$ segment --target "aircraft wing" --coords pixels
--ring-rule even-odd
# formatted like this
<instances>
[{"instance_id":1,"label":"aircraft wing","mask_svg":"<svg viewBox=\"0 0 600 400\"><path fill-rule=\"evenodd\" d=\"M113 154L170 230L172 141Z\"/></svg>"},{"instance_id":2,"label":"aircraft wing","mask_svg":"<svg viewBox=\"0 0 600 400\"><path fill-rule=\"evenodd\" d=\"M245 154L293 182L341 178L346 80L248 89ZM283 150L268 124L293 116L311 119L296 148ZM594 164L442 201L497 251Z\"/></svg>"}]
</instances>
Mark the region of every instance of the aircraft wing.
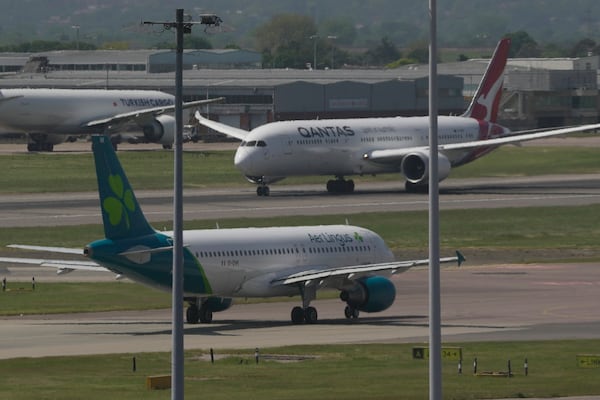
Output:
<instances>
[{"instance_id":1,"label":"aircraft wing","mask_svg":"<svg viewBox=\"0 0 600 400\"><path fill-rule=\"evenodd\" d=\"M195 113L195 117L200 124L221 133L226 135L240 140L244 140L249 133L249 131L234 127L204 118L198 111Z\"/></svg>"},{"instance_id":2,"label":"aircraft wing","mask_svg":"<svg viewBox=\"0 0 600 400\"><path fill-rule=\"evenodd\" d=\"M421 259L419 260L413 260L374 264L350 266L328 269L320 269L316 268L312 270L301 272L278 278L272 281L272 285L286 285L301 284L308 285L316 280L322 286L336 287L338 282L348 280L355 280L363 276L370 275L376 272L380 273L384 272L391 275L403 272L413 267L421 265L429 265L429 259ZM456 262L460 266L465 260L464 256L457 250L455 257L450 257L440 258L440 263L445 263Z\"/></svg>"},{"instance_id":3,"label":"aircraft wing","mask_svg":"<svg viewBox=\"0 0 600 400\"><path fill-rule=\"evenodd\" d=\"M509 135L497 138L458 143L443 144L438 146L439 151L444 151L470 149L480 147L500 146L506 144L517 143L539 139L573 133L600 129L600 124L589 124L585 125L568 127L539 131L519 131L513 132ZM384 163L398 163L408 154L418 151L429 151L429 146L420 146L422 147L400 148L394 149L376 150L369 152L363 153L363 159L375 162Z\"/></svg>"},{"instance_id":4,"label":"aircraft wing","mask_svg":"<svg viewBox=\"0 0 600 400\"><path fill-rule=\"evenodd\" d=\"M83 127L89 128L122 123L128 121L130 121L174 111L176 105L169 105L171 106L166 106L143 109L115 115L107 118L90 121L83 125ZM183 109L191 108L207 104L224 101L224 97L218 97L220 98L209 99L183 103Z\"/></svg>"},{"instance_id":5,"label":"aircraft wing","mask_svg":"<svg viewBox=\"0 0 600 400\"><path fill-rule=\"evenodd\" d=\"M586 125L567 127L547 130L533 133L513 132L510 135L497 138L478 141L441 145L437 147L441 150L456 150L480 147L496 146L513 143L517 143L567 134L592 130L600 129L600 124L590 124Z\"/></svg>"},{"instance_id":6,"label":"aircraft wing","mask_svg":"<svg viewBox=\"0 0 600 400\"><path fill-rule=\"evenodd\" d=\"M65 274L77 270L92 271L113 272L92 261L78 260L61 260L53 259L31 258L9 257L0 257L0 263L25 264L36 265L44 267L57 268L57 274ZM29 250L53 252L54 253L83 255L82 248L72 248L41 246L23 245L13 244L6 247Z\"/></svg>"}]
</instances>

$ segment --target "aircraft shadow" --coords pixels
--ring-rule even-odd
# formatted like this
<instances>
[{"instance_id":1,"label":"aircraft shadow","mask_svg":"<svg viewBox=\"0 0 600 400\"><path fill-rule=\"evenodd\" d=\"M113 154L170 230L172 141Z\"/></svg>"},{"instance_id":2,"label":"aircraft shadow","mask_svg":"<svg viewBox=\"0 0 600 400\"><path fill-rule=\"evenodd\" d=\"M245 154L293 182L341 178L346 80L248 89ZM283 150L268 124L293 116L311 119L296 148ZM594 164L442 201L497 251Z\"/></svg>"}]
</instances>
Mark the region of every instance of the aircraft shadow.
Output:
<instances>
[{"instance_id":1,"label":"aircraft shadow","mask_svg":"<svg viewBox=\"0 0 600 400\"><path fill-rule=\"evenodd\" d=\"M292 328L296 327L290 321L284 320L217 320L210 324L199 324L195 325L185 324L184 329L185 335L192 336L238 336L243 335L245 331L261 329L268 330L275 328ZM425 328L429 327L427 315L406 315L404 316L374 317L362 317L356 320L338 319L320 319L314 328L321 326L344 327L360 326L379 327L412 327ZM56 323L62 325L93 325L106 328L107 325L120 326L160 325L164 327L155 330L139 331L135 330L115 331L105 329L87 334L92 335L135 336L141 337L171 335L170 321L163 321L154 322L118 321L106 321L75 323ZM504 326L465 324L443 324L442 328L485 329L504 329Z\"/></svg>"}]
</instances>

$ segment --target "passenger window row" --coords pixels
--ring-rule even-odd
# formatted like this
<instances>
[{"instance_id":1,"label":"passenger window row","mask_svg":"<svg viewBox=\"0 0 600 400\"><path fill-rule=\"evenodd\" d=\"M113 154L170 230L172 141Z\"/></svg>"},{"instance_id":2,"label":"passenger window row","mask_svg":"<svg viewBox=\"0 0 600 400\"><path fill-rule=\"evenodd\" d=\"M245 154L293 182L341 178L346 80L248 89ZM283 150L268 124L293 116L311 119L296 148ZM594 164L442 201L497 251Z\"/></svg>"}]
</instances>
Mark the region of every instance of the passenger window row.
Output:
<instances>
[{"instance_id":1,"label":"passenger window row","mask_svg":"<svg viewBox=\"0 0 600 400\"><path fill-rule=\"evenodd\" d=\"M287 248L265 249L238 250L216 251L204 251L196 252L196 257L201 258L228 257L253 256L278 255L292 254L307 253L312 254L335 253L345 253L370 251L372 249L367 244L362 246L344 246L322 247L309 247L308 251L304 248Z\"/></svg>"}]
</instances>

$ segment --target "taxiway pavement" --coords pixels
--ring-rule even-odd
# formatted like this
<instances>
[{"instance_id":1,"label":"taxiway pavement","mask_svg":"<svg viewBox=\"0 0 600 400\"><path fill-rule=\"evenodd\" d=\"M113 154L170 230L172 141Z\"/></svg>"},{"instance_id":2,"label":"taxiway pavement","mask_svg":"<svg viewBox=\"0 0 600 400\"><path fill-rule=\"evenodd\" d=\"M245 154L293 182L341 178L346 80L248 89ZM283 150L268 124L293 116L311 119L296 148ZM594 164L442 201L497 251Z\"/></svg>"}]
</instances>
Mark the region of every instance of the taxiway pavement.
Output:
<instances>
[{"instance_id":1,"label":"taxiway pavement","mask_svg":"<svg viewBox=\"0 0 600 400\"><path fill-rule=\"evenodd\" d=\"M519 265L499 265L451 267L442 270L442 334L444 343L495 340L535 340L597 338L600 331L600 315L596 301L600 288L600 267L594 263L577 264ZM291 325L290 309L299 303L299 299L278 303L246 304L242 301L223 312L215 314L213 324L185 325L185 348L218 350L304 344L426 342L428 337L428 270L420 267L394 277L398 293L394 305L384 312L373 314L363 313L357 321L346 320L343 315L343 303L339 300L319 300L312 303L319 311L319 322L315 325ZM151 351L171 351L171 312L162 310L59 315L28 315L0 318L0 359L60 355L146 352ZM36 278L37 285L43 284L43 279ZM75 272L68 279L78 279Z\"/></svg>"}]
</instances>

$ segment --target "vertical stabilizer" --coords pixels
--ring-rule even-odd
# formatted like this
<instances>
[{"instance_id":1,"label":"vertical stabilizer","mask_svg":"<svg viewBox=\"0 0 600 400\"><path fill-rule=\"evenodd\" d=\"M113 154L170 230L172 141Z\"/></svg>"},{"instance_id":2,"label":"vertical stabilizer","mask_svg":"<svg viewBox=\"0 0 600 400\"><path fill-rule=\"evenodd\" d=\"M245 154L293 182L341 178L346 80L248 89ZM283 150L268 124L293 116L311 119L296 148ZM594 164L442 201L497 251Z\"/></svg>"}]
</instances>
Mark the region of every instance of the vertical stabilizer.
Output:
<instances>
[{"instance_id":1,"label":"vertical stabilizer","mask_svg":"<svg viewBox=\"0 0 600 400\"><path fill-rule=\"evenodd\" d=\"M92 149L94 155L104 229L106 238L116 240L142 236L155 233L154 229L148 223L137 201L126 176L116 155L109 137L105 136L93 135L92 140Z\"/></svg>"},{"instance_id":2,"label":"vertical stabilizer","mask_svg":"<svg viewBox=\"0 0 600 400\"><path fill-rule=\"evenodd\" d=\"M463 116L491 122L496 122L501 95L504 75L504 71L508 56L508 52L510 47L510 39L506 38L500 41L497 46L492 57L481 82L468 108Z\"/></svg>"}]
</instances>

